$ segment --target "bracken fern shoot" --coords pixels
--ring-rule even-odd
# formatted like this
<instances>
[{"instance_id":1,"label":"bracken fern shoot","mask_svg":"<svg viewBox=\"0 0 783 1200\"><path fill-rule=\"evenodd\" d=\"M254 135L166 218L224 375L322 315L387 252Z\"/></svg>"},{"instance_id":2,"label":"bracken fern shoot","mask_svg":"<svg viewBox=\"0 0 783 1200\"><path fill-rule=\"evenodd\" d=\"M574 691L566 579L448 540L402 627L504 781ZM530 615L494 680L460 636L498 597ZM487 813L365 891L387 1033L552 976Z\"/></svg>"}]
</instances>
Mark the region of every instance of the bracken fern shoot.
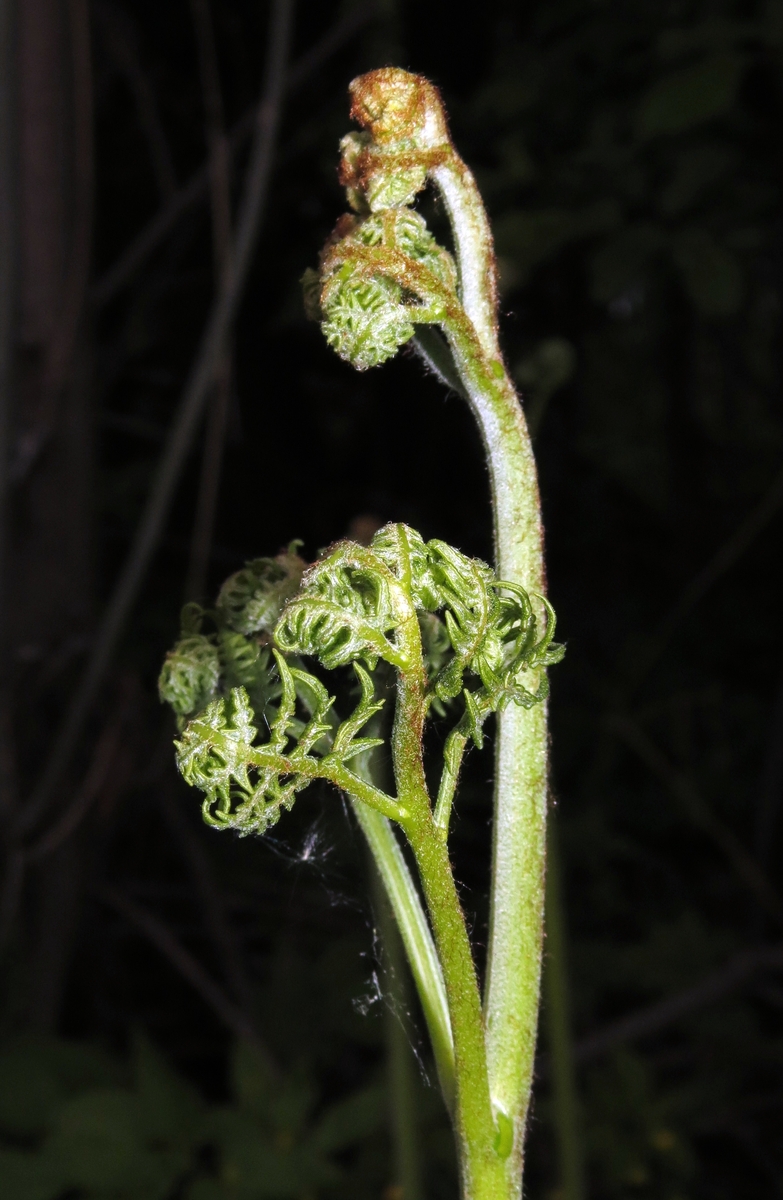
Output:
<instances>
[{"instance_id":1,"label":"bracken fern shoot","mask_svg":"<svg viewBox=\"0 0 783 1200\"><path fill-rule=\"evenodd\" d=\"M397 522L379 529L369 546L339 540L308 567L295 550L252 562L225 583L213 610L190 605L183 611L182 634L161 671L160 694L178 716L177 763L184 778L203 793L203 814L210 825L263 835L312 780L324 780L350 799L376 860L403 938L429 1029L439 1077L455 1131L464 1200L512 1200L521 1192L523 1144L535 1044L541 949L546 781L546 668L561 659L552 607L545 598L536 471L522 413L498 346L492 235L472 175L453 149L439 93L420 76L389 68L362 77L351 84L352 113L363 129L343 138L340 173L353 213L341 218L323 250L318 270L304 277L305 306L337 353L361 371L382 363L409 341L446 382L468 397L487 451L492 488L498 570ZM481 747L489 714L498 714L498 737L490 943L484 1003L449 858L448 835L463 759L470 742ZM453 226L455 257L437 243L412 203L428 184L439 190ZM424 771L423 734L432 714L449 721L437 793L431 796ZM379 719L390 674L395 682L391 730L392 790L379 786L372 759L389 726ZM418 868L421 895L405 863L395 829L406 837ZM352 675L354 700L340 713L335 699L346 671Z\"/></svg>"}]
</instances>

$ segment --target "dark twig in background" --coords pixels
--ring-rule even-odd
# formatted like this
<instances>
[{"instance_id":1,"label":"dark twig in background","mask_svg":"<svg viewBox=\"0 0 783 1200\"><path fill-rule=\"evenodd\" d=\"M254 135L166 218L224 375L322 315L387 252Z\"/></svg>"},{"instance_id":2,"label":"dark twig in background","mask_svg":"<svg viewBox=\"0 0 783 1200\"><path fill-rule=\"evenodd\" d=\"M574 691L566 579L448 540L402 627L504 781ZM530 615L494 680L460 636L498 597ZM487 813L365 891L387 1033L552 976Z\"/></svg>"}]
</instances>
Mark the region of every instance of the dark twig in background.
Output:
<instances>
[{"instance_id":1,"label":"dark twig in background","mask_svg":"<svg viewBox=\"0 0 783 1200\"><path fill-rule=\"evenodd\" d=\"M723 966L697 984L661 1001L643 1008L577 1041L575 1051L577 1060L582 1063L594 1060L623 1044L653 1035L737 990L763 970L783 967L783 944L740 952Z\"/></svg>"},{"instance_id":2,"label":"dark twig in background","mask_svg":"<svg viewBox=\"0 0 783 1200\"><path fill-rule=\"evenodd\" d=\"M214 271L218 280L228 268L231 249L231 217L230 164L225 129L218 63L208 0L191 0L191 10L198 49L205 118L205 137L209 158L210 198ZM185 600L203 599L209 556L213 535L232 384L232 354L228 344L216 369L214 385L205 431L201 470L185 589Z\"/></svg>"},{"instance_id":3,"label":"dark twig in background","mask_svg":"<svg viewBox=\"0 0 783 1200\"><path fill-rule=\"evenodd\" d=\"M708 804L688 779L670 763L636 722L628 717L616 717L609 725L639 757L679 803L682 810L697 828L703 831L719 849L737 877L755 896L758 902L779 924L783 923L783 902L759 863L743 845L730 828L715 815Z\"/></svg>"},{"instance_id":4,"label":"dark twig in background","mask_svg":"<svg viewBox=\"0 0 783 1200\"><path fill-rule=\"evenodd\" d=\"M8 644L6 602L7 598L10 436L13 406L13 376L16 262L17 254L15 231L13 103L9 87L0 88L0 676L0 814L3 824L7 822L13 804L11 796L11 744L9 736L9 709L11 702L8 674L8 658L11 649ZM4 5L0 10L0 72L7 76L11 69L13 48L13 22L10 8Z\"/></svg>"},{"instance_id":5,"label":"dark twig in background","mask_svg":"<svg viewBox=\"0 0 783 1200\"><path fill-rule=\"evenodd\" d=\"M140 127L147 143L153 172L162 202L171 203L177 193L177 181L170 148L163 126L154 89L148 75L143 68L135 25L128 14L117 5L106 0L94 4L94 11L111 56L125 79L132 95Z\"/></svg>"},{"instance_id":6,"label":"dark twig in background","mask_svg":"<svg viewBox=\"0 0 783 1200\"><path fill-rule=\"evenodd\" d=\"M762 769L757 810L755 844L756 857L763 868L767 869L772 858L774 834L783 799L783 676L774 703L769 726L768 741Z\"/></svg>"},{"instance_id":7,"label":"dark twig in background","mask_svg":"<svg viewBox=\"0 0 783 1200\"><path fill-rule=\"evenodd\" d=\"M140 232L115 263L93 284L90 294L91 305L97 309L109 302L127 285L141 266L171 232L185 212L208 198L210 165L207 161L177 192L168 203ZM309 51L304 54L288 71L285 78L285 92L294 92L326 61L376 16L376 5L366 4L353 9L342 19ZM257 119L255 110L249 110L234 126L228 137L229 158L232 163L253 131Z\"/></svg>"},{"instance_id":8,"label":"dark twig in background","mask_svg":"<svg viewBox=\"0 0 783 1200\"><path fill-rule=\"evenodd\" d=\"M173 780L167 777L161 784L161 800L164 814L192 877L201 903L204 924L211 938L226 980L237 1002L248 1019L253 1010L253 993L244 962L241 947L226 910L224 898L216 882L208 855L202 840L191 827L182 811L173 787Z\"/></svg>"},{"instance_id":9,"label":"dark twig in background","mask_svg":"<svg viewBox=\"0 0 783 1200\"><path fill-rule=\"evenodd\" d=\"M75 693L39 782L20 818L20 829L32 829L47 809L53 791L70 761L158 542L187 455L190 450L215 374L225 352L226 339L239 304L263 214L279 121L292 12L292 0L276 0L272 13L264 94L257 113L256 130L229 267L224 273L189 379L178 408L135 539L106 609L84 675Z\"/></svg>"},{"instance_id":10,"label":"dark twig in background","mask_svg":"<svg viewBox=\"0 0 783 1200\"><path fill-rule=\"evenodd\" d=\"M96 897L122 916L151 942L183 978L187 981L230 1031L240 1038L249 1041L264 1058L270 1070L275 1072L270 1054L253 1025L242 1010L236 1006L220 987L160 919L144 907L115 889L105 886L96 890Z\"/></svg>"},{"instance_id":11,"label":"dark twig in background","mask_svg":"<svg viewBox=\"0 0 783 1200\"><path fill-rule=\"evenodd\" d=\"M93 748L92 758L85 777L78 787L69 805L38 841L25 850L25 859L29 862L36 862L48 856L75 832L99 796L115 765L115 760L128 734L128 726L134 704L139 699L136 690L127 686L121 689L117 704L110 710L108 718Z\"/></svg>"},{"instance_id":12,"label":"dark twig in background","mask_svg":"<svg viewBox=\"0 0 783 1200\"><path fill-rule=\"evenodd\" d=\"M700 571L688 583L651 638L648 645L635 664L632 688L637 689L654 668L682 624L721 578L737 564L776 515L783 504L783 469L776 474L764 496Z\"/></svg>"},{"instance_id":13,"label":"dark twig in background","mask_svg":"<svg viewBox=\"0 0 783 1200\"><path fill-rule=\"evenodd\" d=\"M54 431L62 389L67 383L84 311L90 272L94 190L93 163L92 61L90 43L90 20L87 0L68 0L68 24L72 58L73 98L73 219L60 312L48 346L40 402L33 422L17 435L9 470L11 481L18 486L29 473Z\"/></svg>"}]
</instances>

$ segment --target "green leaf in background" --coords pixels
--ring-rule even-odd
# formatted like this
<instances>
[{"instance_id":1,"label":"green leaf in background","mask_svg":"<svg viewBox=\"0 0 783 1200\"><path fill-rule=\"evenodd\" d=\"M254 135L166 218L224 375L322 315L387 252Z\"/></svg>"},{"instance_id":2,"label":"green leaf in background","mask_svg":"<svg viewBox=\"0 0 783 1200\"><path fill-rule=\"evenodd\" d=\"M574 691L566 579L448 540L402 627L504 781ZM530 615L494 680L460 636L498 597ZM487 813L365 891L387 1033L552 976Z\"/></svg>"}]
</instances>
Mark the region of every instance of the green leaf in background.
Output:
<instances>
[{"instance_id":1,"label":"green leaf in background","mask_svg":"<svg viewBox=\"0 0 783 1200\"><path fill-rule=\"evenodd\" d=\"M273 1077L268 1066L255 1047L246 1042L236 1042L232 1056L232 1077L234 1096L237 1106L248 1113L268 1130L288 1138L299 1134L317 1100L317 1093L312 1079L306 1071L292 1072L281 1078Z\"/></svg>"},{"instance_id":2,"label":"green leaf in background","mask_svg":"<svg viewBox=\"0 0 783 1200\"><path fill-rule=\"evenodd\" d=\"M628 1196L653 1197L657 1200L682 1200L691 1193L695 1163L690 1147L678 1128L679 1117L676 1093L663 1094L657 1089L648 1064L638 1055L629 1051L617 1052L608 1063L590 1071L588 1083L588 1138L601 1183L601 1196L623 1200Z\"/></svg>"},{"instance_id":3,"label":"green leaf in background","mask_svg":"<svg viewBox=\"0 0 783 1200\"><path fill-rule=\"evenodd\" d=\"M0 1148L0 1184L3 1200L53 1200L61 1194L69 1184L60 1162L45 1154L9 1148Z\"/></svg>"},{"instance_id":4,"label":"green leaf in background","mask_svg":"<svg viewBox=\"0 0 783 1200\"><path fill-rule=\"evenodd\" d=\"M684 285L696 309L705 317L727 317L737 312L743 300L743 275L737 258L714 240L705 228L693 227L684 230L675 236L673 244L673 258L681 273Z\"/></svg>"},{"instance_id":5,"label":"green leaf in background","mask_svg":"<svg viewBox=\"0 0 783 1200\"><path fill-rule=\"evenodd\" d=\"M60 1112L56 1130L47 1147L48 1152L60 1163L69 1184L94 1194L117 1192L124 1196L142 1196L147 1190L153 1196L164 1195L166 1185L171 1181L167 1174L161 1178L157 1163L145 1150L137 1106L131 1093L119 1090L101 1089L86 1093L68 1102Z\"/></svg>"},{"instance_id":6,"label":"green leaf in background","mask_svg":"<svg viewBox=\"0 0 783 1200\"><path fill-rule=\"evenodd\" d=\"M715 55L695 65L675 72L657 81L642 99L637 116L637 132L642 139L679 133L689 130L729 111L734 103L743 63L738 55L728 53Z\"/></svg>"},{"instance_id":7,"label":"green leaf in background","mask_svg":"<svg viewBox=\"0 0 783 1200\"><path fill-rule=\"evenodd\" d=\"M385 1119L387 1100L381 1087L374 1086L349 1095L326 1110L316 1125L312 1138L312 1145L321 1153L332 1153L356 1144L375 1131Z\"/></svg>"},{"instance_id":8,"label":"green leaf in background","mask_svg":"<svg viewBox=\"0 0 783 1200\"><path fill-rule=\"evenodd\" d=\"M19 1038L0 1050L0 1103L4 1107L0 1136L27 1140L25 1148L0 1142L0 1198L8 1200L120 1200L293 1200L349 1185L351 1175L330 1156L367 1142L382 1126L387 1112L384 1090L376 1084L351 1093L325 1109L312 1066L308 1063L278 1075L253 1046L239 1042L232 1051L233 1103L210 1108L141 1031L132 1038L130 1072L96 1048L53 1038Z\"/></svg>"},{"instance_id":9,"label":"green leaf in background","mask_svg":"<svg viewBox=\"0 0 783 1200\"><path fill-rule=\"evenodd\" d=\"M82 1189L97 1200L165 1200L177 1179L187 1170L190 1158L189 1149L169 1138L166 1124L159 1125L154 1109L147 1112L140 1096L130 1091L115 1089L96 1089L70 1100L60 1111L56 1129L46 1147L47 1153L60 1164L70 1186Z\"/></svg>"},{"instance_id":10,"label":"green leaf in background","mask_svg":"<svg viewBox=\"0 0 783 1200\"><path fill-rule=\"evenodd\" d=\"M312 1075L304 1067L280 1077L272 1074L267 1063L250 1043L236 1043L232 1057L232 1075L235 1104L211 1111L203 1123L203 1137L217 1152L218 1162L215 1177L194 1179L187 1192L188 1200L272 1200L295 1200L329 1186L345 1185L344 1172L328 1156L367 1140L381 1125L386 1113L383 1089L373 1086L351 1094L321 1112L312 1124L312 1116L319 1099Z\"/></svg>"},{"instance_id":11,"label":"green leaf in background","mask_svg":"<svg viewBox=\"0 0 783 1200\"><path fill-rule=\"evenodd\" d=\"M687 148L675 156L672 170L669 179L660 194L660 209L665 216L673 216L700 202L711 189L717 194L719 188L724 187L727 179L738 163L738 156L731 147L717 142L705 142L701 144L689 144Z\"/></svg>"},{"instance_id":12,"label":"green leaf in background","mask_svg":"<svg viewBox=\"0 0 783 1200\"><path fill-rule=\"evenodd\" d=\"M231 1077L233 1094L237 1104L262 1120L269 1120L270 1101L275 1087L274 1077L268 1064L260 1052L248 1042L240 1041L233 1046L231 1058Z\"/></svg>"},{"instance_id":13,"label":"green leaf in background","mask_svg":"<svg viewBox=\"0 0 783 1200\"><path fill-rule=\"evenodd\" d=\"M110 1057L97 1048L41 1035L16 1038L6 1043L0 1050L0 1133L23 1138L42 1136L49 1130L59 1107L68 1097L91 1086L116 1084L122 1076Z\"/></svg>"},{"instance_id":14,"label":"green leaf in background","mask_svg":"<svg viewBox=\"0 0 783 1200\"><path fill-rule=\"evenodd\" d=\"M133 1053L135 1078L141 1130L149 1139L159 1145L164 1143L188 1153L199 1131L205 1107L203 1101L178 1073L173 1070L143 1033L137 1033L134 1039Z\"/></svg>"},{"instance_id":15,"label":"green leaf in background","mask_svg":"<svg viewBox=\"0 0 783 1200\"><path fill-rule=\"evenodd\" d=\"M218 1152L219 1162L216 1180L194 1182L188 1193L188 1200L205 1200L211 1196L241 1200L297 1200L310 1189L339 1180L339 1171L289 1131L280 1130L275 1133L262 1126L252 1113L227 1107L210 1115L205 1131Z\"/></svg>"}]
</instances>

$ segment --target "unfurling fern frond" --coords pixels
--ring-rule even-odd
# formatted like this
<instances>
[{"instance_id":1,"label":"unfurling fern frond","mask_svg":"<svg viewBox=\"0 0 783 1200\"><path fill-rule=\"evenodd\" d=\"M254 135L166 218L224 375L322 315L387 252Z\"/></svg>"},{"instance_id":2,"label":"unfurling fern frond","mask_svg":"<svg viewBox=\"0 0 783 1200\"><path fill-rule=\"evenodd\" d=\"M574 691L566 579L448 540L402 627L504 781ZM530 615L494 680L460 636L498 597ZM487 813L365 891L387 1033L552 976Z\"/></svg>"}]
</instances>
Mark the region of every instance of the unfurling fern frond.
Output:
<instances>
[{"instance_id":1,"label":"unfurling fern frond","mask_svg":"<svg viewBox=\"0 0 783 1200\"><path fill-rule=\"evenodd\" d=\"M297 792L310 782L312 774L303 775L296 770L296 750L287 761L273 752L265 756L254 744L258 732L253 722L254 714L244 688L235 688L228 698L215 701L199 716L186 726L180 741L175 743L178 767L185 780L205 793L202 809L205 821L216 826L234 829L241 834L263 833L277 821L283 808L290 808ZM287 739L288 713L281 713L271 727L272 736L278 741Z\"/></svg>"},{"instance_id":2,"label":"unfurling fern frond","mask_svg":"<svg viewBox=\"0 0 783 1200\"><path fill-rule=\"evenodd\" d=\"M380 658L396 666L402 665L399 651L386 635L400 622L393 603L393 592L397 582L383 562L364 547L348 541L337 544L305 574L299 593L287 606L275 630L275 641L283 652L315 656L329 670L362 659L372 671Z\"/></svg>"},{"instance_id":3,"label":"unfurling fern frond","mask_svg":"<svg viewBox=\"0 0 783 1200\"><path fill-rule=\"evenodd\" d=\"M439 615L425 610L418 613L423 659L426 676L430 680L437 678L452 656L451 642L445 623ZM446 716L446 704L431 688L427 697L428 708L440 717Z\"/></svg>"},{"instance_id":4,"label":"unfurling fern frond","mask_svg":"<svg viewBox=\"0 0 783 1200\"><path fill-rule=\"evenodd\" d=\"M199 633L192 633L180 639L167 655L159 676L158 688L161 701L169 704L178 718L182 718L206 705L217 692L220 678L220 656L214 641Z\"/></svg>"},{"instance_id":5,"label":"unfurling fern frond","mask_svg":"<svg viewBox=\"0 0 783 1200\"><path fill-rule=\"evenodd\" d=\"M547 615L547 627L542 637L537 640L537 624L529 596L521 587L491 578L487 584L489 620L471 658L465 664L458 653L440 677L453 686L449 671L462 673L466 668L480 677L481 685L473 690L463 687L464 712L462 716L447 738L444 748L444 765L435 808L435 822L443 837L447 836L451 808L465 747L470 739L480 749L483 744L483 726L490 714L503 711L511 702L527 709L544 701L548 695L548 681L545 674L538 675L534 691L520 677L526 672L538 672L562 659L566 647L554 643L555 621L554 610L546 599L539 597ZM477 630L485 613L480 607L478 612L467 609L469 621L462 612L463 625ZM463 626L457 636L465 647L469 641ZM449 623L449 612L445 617L451 634L456 620Z\"/></svg>"},{"instance_id":6,"label":"unfurling fern frond","mask_svg":"<svg viewBox=\"0 0 783 1200\"><path fill-rule=\"evenodd\" d=\"M409 592L416 609L433 612L442 606L436 580L432 573L432 565L428 546L418 532L401 523L387 524L375 534L371 543L371 550L385 564L395 577Z\"/></svg>"},{"instance_id":7,"label":"unfurling fern frond","mask_svg":"<svg viewBox=\"0 0 783 1200\"><path fill-rule=\"evenodd\" d=\"M457 296L457 271L452 255L438 244L419 214L405 207L382 205L384 211L341 218L323 254L318 274L308 270L302 280L307 315L321 321L326 341L344 359L361 371L380 364L396 354L399 348L413 337L416 323L428 323L441 317L444 305ZM412 268L415 275L405 276L406 268ZM368 260L366 251L373 251L372 262ZM385 261L396 264L383 270Z\"/></svg>"},{"instance_id":8,"label":"unfurling fern frond","mask_svg":"<svg viewBox=\"0 0 783 1200\"><path fill-rule=\"evenodd\" d=\"M452 659L442 670L433 682L433 690L441 700L453 699L461 691L463 674L470 667L478 673L478 657L486 642L494 634L495 598L492 588L495 577L491 569L478 559L471 559L443 542L433 541L428 544L429 559L438 601L437 609L444 609L444 619L454 654Z\"/></svg>"},{"instance_id":9,"label":"unfurling fern frond","mask_svg":"<svg viewBox=\"0 0 783 1200\"><path fill-rule=\"evenodd\" d=\"M178 767L185 780L205 793L202 809L206 822L222 828L231 828L242 835L264 833L294 801L296 794L318 777L340 782L334 768L380 743L379 739L355 736L384 703L374 699L372 679L357 665L362 694L358 706L348 719L335 729L330 718L333 699L316 677L288 665L281 654L273 652L281 687L280 701L265 742L258 742L259 728L247 693L243 687L233 688L227 697L213 701L204 711L187 724L176 746ZM308 713L306 721L295 716L298 701Z\"/></svg>"},{"instance_id":10,"label":"unfurling fern frond","mask_svg":"<svg viewBox=\"0 0 783 1200\"><path fill-rule=\"evenodd\" d=\"M469 739L479 746L483 744L483 727L490 713L501 711L511 702L528 708L546 699L548 684L542 669L562 659L563 647L554 644L555 618L549 602L540 597L547 624L542 635L531 598L519 585L501 581L487 564L467 556L440 540L425 543L417 532L403 525L387 525L375 535L369 551L383 562L418 612L423 659L429 678L426 703L442 716L446 706L462 695L463 711L444 748L444 768L435 813L436 822L445 832L463 754Z\"/></svg>"},{"instance_id":11,"label":"unfurling fern frond","mask_svg":"<svg viewBox=\"0 0 783 1200\"><path fill-rule=\"evenodd\" d=\"M183 635L166 657L158 681L159 698L171 706L177 718L178 728L182 729L186 720L204 709L209 702L239 686L245 687L256 714L262 718L279 697L279 679L271 661L270 647L260 644L258 639L245 636L224 625L219 611L210 613L199 610L198 627L212 624L213 630L209 633L185 633L193 623L193 610L198 606L188 605L182 613Z\"/></svg>"},{"instance_id":12,"label":"unfurling fern frond","mask_svg":"<svg viewBox=\"0 0 783 1200\"><path fill-rule=\"evenodd\" d=\"M246 563L245 567L229 577L221 587L216 606L226 626L241 634L250 635L262 632L271 633L286 602L297 590L307 564L296 553L297 542L292 542L287 550L273 558L259 558Z\"/></svg>"},{"instance_id":13,"label":"unfurling fern frond","mask_svg":"<svg viewBox=\"0 0 783 1200\"><path fill-rule=\"evenodd\" d=\"M296 553L297 541L275 557L254 559L227 579L222 587L214 610L205 609L194 603L185 604L181 614L181 638L167 656L159 677L159 697L173 708L181 730L186 719L200 712L212 700L236 687L245 687L257 717L262 720L279 695L279 679L271 661L268 645L271 632L287 600L296 592L307 564Z\"/></svg>"},{"instance_id":14,"label":"unfurling fern frond","mask_svg":"<svg viewBox=\"0 0 783 1200\"><path fill-rule=\"evenodd\" d=\"M374 212L411 204L426 184L427 167L422 163L414 161L405 166L399 164L396 170L390 171L386 162L378 163L378 155L372 144L371 134L353 131L343 137L340 144L341 160L339 172L340 182L346 189L348 201L352 208L359 213Z\"/></svg>"},{"instance_id":15,"label":"unfurling fern frond","mask_svg":"<svg viewBox=\"0 0 783 1200\"><path fill-rule=\"evenodd\" d=\"M205 792L204 813L209 822L244 832L263 832L313 778L329 779L343 787L360 783L345 765L382 741L359 733L383 705L374 695L373 672L381 659L400 672L419 672L422 721L430 709L442 716L461 699L462 711L444 746L444 767L435 812L436 823L445 831L463 755L469 740L481 747L485 720L511 703L530 708L548 694L544 668L562 657L563 649L553 643L554 612L541 597L547 627L541 635L533 602L521 586L499 580L489 566L436 539L428 542L405 524L389 524L377 532L368 548L347 540L336 543L307 571L292 550L274 559L256 559L224 584L213 612L189 604L183 612L182 637L165 661L160 681L161 697L174 707L182 734L176 748L182 776ZM340 722L325 684L302 667L301 657L313 657L327 670L353 665L361 694L350 717ZM394 801L371 788L364 798L394 816ZM265 741L259 742L260 729L269 730Z\"/></svg>"},{"instance_id":16,"label":"unfurling fern frond","mask_svg":"<svg viewBox=\"0 0 783 1200\"><path fill-rule=\"evenodd\" d=\"M344 762L383 743L383 738L357 738L357 734L368 722L376 714L383 708L384 700L375 700L373 681L366 671L356 662L354 668L360 684L361 697L352 715L340 725L334 738L333 752Z\"/></svg>"},{"instance_id":17,"label":"unfurling fern frond","mask_svg":"<svg viewBox=\"0 0 783 1200\"><path fill-rule=\"evenodd\" d=\"M391 358L414 336L415 328L409 307L402 302L402 287L385 277L369 278L346 262L325 281L320 293L320 312L322 316L322 329L327 342L338 355L359 370L365 370L381 364Z\"/></svg>"},{"instance_id":18,"label":"unfurling fern frond","mask_svg":"<svg viewBox=\"0 0 783 1200\"><path fill-rule=\"evenodd\" d=\"M523 1139L531 1090L542 929L546 794L546 713L502 717L494 838L501 851L493 863L491 896L492 940L487 967L486 1005L482 1006L470 940L444 841L462 759L469 740L481 745L486 717L511 705L532 707L546 697L545 667L563 654L553 643L554 615L548 604L519 585L541 589L544 576L535 467L514 387L505 369L498 340L497 272L491 229L474 177L453 146L438 89L422 77L388 66L353 80L351 114L362 129L343 138L340 174L352 213L341 217L321 253L318 270L304 276L305 306L339 356L361 371L382 363L426 326L414 344L416 351L449 387L469 398L489 459L498 554L512 578L506 584L484 563L402 525L389 525L364 549L346 541L332 548L305 576L275 625L274 642L284 655L312 655L326 671L353 664L362 690L357 711L331 734L331 752L296 755L307 735L294 729L297 679L280 661L280 706L271 721L269 747L246 749L247 762L213 789L218 820L242 824L260 793L259 825L283 804L275 789L295 788L313 770L351 795L401 930L428 1024L446 1102L454 1122L464 1196L521 1196ZM351 770L344 760L378 743L357 735L377 709L370 673L385 687L396 671L396 707L389 739L398 800L387 797L373 785L374 763L368 755ZM427 715L455 710L456 723L446 739L441 784L433 814L424 761L424 728ZM410 206L428 183L437 191L450 221L458 266ZM399 822L415 857L429 911L429 923L397 842L383 823L363 812L363 802ZM217 747L218 766L226 772L228 759Z\"/></svg>"}]
</instances>

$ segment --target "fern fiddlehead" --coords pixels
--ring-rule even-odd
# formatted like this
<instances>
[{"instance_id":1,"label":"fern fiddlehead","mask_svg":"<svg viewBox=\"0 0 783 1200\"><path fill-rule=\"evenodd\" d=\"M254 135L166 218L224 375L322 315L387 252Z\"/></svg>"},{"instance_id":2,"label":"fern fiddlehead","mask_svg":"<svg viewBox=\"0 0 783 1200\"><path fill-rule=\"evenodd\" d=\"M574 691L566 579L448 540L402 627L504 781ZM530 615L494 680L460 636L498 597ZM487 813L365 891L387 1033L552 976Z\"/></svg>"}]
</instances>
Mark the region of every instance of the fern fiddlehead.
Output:
<instances>
[{"instance_id":1,"label":"fern fiddlehead","mask_svg":"<svg viewBox=\"0 0 783 1200\"><path fill-rule=\"evenodd\" d=\"M546 696L545 679L534 694L521 680L525 672L560 660L563 648L553 643L554 614L540 639L530 600L522 589L497 580L491 568L436 539L426 544L415 531L400 525L382 528L368 548L348 541L340 542L307 570L299 559L287 572L275 570L280 560L257 559L223 584L215 609L209 612L190 603L183 611L183 635L166 658L159 680L160 697L171 706L182 727L176 746L178 768L187 782L205 792L204 817L209 823L244 833L263 833L314 778L323 778L356 795L354 779L342 769L351 760L382 743L382 739L357 736L384 704L375 698L372 672L381 658L401 672L416 666L427 676L426 644L420 637L420 663L415 665L393 635L404 622L439 616L437 650L423 697L424 714L436 698L444 703L462 695L465 708L451 735L481 744L481 726L488 716L512 702L530 707ZM334 701L319 678L297 665L303 656L315 658L328 671L351 665L360 687L360 700L345 721L333 718ZM392 798L362 786L359 798L401 821L407 814ZM476 687L463 686L466 673L478 680ZM269 728L266 740L259 741L261 721ZM292 590L292 574L300 584Z\"/></svg>"}]
</instances>

